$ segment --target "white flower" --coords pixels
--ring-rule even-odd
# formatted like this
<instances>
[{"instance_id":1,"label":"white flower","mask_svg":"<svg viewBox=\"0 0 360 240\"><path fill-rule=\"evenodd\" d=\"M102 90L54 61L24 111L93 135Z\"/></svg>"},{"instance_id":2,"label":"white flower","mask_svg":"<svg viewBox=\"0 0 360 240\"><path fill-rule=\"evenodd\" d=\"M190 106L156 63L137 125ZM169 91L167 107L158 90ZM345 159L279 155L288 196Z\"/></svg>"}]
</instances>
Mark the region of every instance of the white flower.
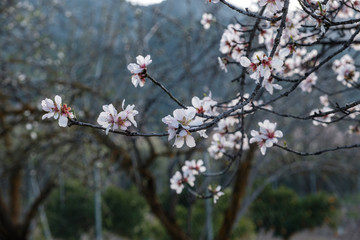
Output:
<instances>
[{"instance_id":1,"label":"white flower","mask_svg":"<svg viewBox=\"0 0 360 240\"><path fill-rule=\"evenodd\" d=\"M198 126L202 124L203 120L196 116L196 109L192 107L188 107L187 109L176 109L173 113L173 117L169 115L161 119L163 122L168 125L168 131L169 135L168 140L170 141L174 136L175 138L174 146L178 148L182 147L185 140L187 147L194 147L196 144L194 139L189 131L191 127Z\"/></svg>"},{"instance_id":2,"label":"white flower","mask_svg":"<svg viewBox=\"0 0 360 240\"><path fill-rule=\"evenodd\" d=\"M206 167L202 165L204 165L203 159L202 161L201 159L197 161L193 160L189 161L185 161L185 165L182 168L182 170L185 174L185 172L189 172L193 175L197 175L202 172L204 172L206 171Z\"/></svg>"},{"instance_id":3,"label":"white flower","mask_svg":"<svg viewBox=\"0 0 360 240\"><path fill-rule=\"evenodd\" d=\"M140 68L144 69L148 68L146 67L152 63L151 57L152 56L148 55L145 57L144 57L140 55L136 57L137 63L138 64Z\"/></svg>"},{"instance_id":4,"label":"white flower","mask_svg":"<svg viewBox=\"0 0 360 240\"><path fill-rule=\"evenodd\" d=\"M97 121L102 127L106 128L106 134L108 134L109 130L112 129L113 131L117 129L125 130L133 124L136 128L137 127L137 123L135 121L134 116L138 114L138 111L134 110L135 105L128 105L124 111L124 105L125 101L124 99L122 105L123 110L123 111L122 111L118 113L114 106L112 104L106 105L103 106L103 112L101 112L97 120Z\"/></svg>"},{"instance_id":5,"label":"white flower","mask_svg":"<svg viewBox=\"0 0 360 240\"><path fill-rule=\"evenodd\" d=\"M136 57L137 63L130 63L127 67L129 71L133 74L131 80L134 86L137 87L138 85L141 87L143 87L145 83L145 79L147 74L146 72L147 70L147 66L151 64L152 62L150 54L145 57L144 57L140 55Z\"/></svg>"},{"instance_id":6,"label":"white flower","mask_svg":"<svg viewBox=\"0 0 360 240\"><path fill-rule=\"evenodd\" d=\"M182 191L184 187L184 183L186 183L190 185L190 186L194 186L195 177L191 174L187 172L182 175L178 170L170 180L170 188L176 191L177 194L180 194Z\"/></svg>"},{"instance_id":7,"label":"white flower","mask_svg":"<svg viewBox=\"0 0 360 240\"><path fill-rule=\"evenodd\" d=\"M266 5L267 5L267 8L266 8L269 12L271 14L276 14L277 12L282 10L283 6L283 1L279 0L259 0L258 4L262 7Z\"/></svg>"},{"instance_id":8,"label":"white flower","mask_svg":"<svg viewBox=\"0 0 360 240\"><path fill-rule=\"evenodd\" d=\"M201 23L206 30L210 28L211 24L214 20L213 15L209 13L204 13L202 16Z\"/></svg>"},{"instance_id":9,"label":"white flower","mask_svg":"<svg viewBox=\"0 0 360 240\"><path fill-rule=\"evenodd\" d=\"M244 56L240 58L240 64L244 67L248 69L248 71L252 72L254 73L249 76L254 79L258 82L262 76L264 79L268 79L270 76L274 68L275 70L281 71L283 63L283 62L284 61L277 57L271 58L273 57L267 57L265 54L261 55L254 54L256 57L252 63L248 58Z\"/></svg>"},{"instance_id":10,"label":"white flower","mask_svg":"<svg viewBox=\"0 0 360 240\"><path fill-rule=\"evenodd\" d=\"M221 186L217 186L214 191L211 186L208 187L209 191L213 194L213 203L216 204L217 200L222 196L224 195L224 192L221 191Z\"/></svg>"},{"instance_id":11,"label":"white flower","mask_svg":"<svg viewBox=\"0 0 360 240\"><path fill-rule=\"evenodd\" d=\"M220 41L220 47L219 49L222 54L226 54L232 57L235 61L239 61L240 57L245 54L244 53L244 47L246 44L245 39L241 37L243 28L238 24L229 24L226 29L225 29Z\"/></svg>"},{"instance_id":12,"label":"white flower","mask_svg":"<svg viewBox=\"0 0 360 240\"><path fill-rule=\"evenodd\" d=\"M135 120L134 121L134 116L138 114L138 111L136 110L134 110L135 105L134 104L132 105L128 105L124 110L125 98L122 103L122 108L126 114L126 118L136 127L137 127L137 124Z\"/></svg>"},{"instance_id":13,"label":"white flower","mask_svg":"<svg viewBox=\"0 0 360 240\"><path fill-rule=\"evenodd\" d=\"M145 83L145 77L142 76L144 75L139 74L143 71L142 70L137 64L132 63L128 65L128 70L133 74L131 78L131 80L134 86L137 87L139 85L141 87L143 87ZM141 75L141 77L139 76Z\"/></svg>"},{"instance_id":14,"label":"white flower","mask_svg":"<svg viewBox=\"0 0 360 240\"><path fill-rule=\"evenodd\" d=\"M118 121L119 117L117 111L112 104L108 104L110 105L103 105L103 112L101 112L97 120L98 124L99 124L103 127L106 128L106 133L107 135L111 127L113 131L114 130L118 129Z\"/></svg>"},{"instance_id":15,"label":"white flower","mask_svg":"<svg viewBox=\"0 0 360 240\"><path fill-rule=\"evenodd\" d=\"M337 72L338 72L337 80L341 82L345 85L349 87L352 87L354 82L357 82L360 74L358 74L360 73L355 71L355 66L350 64L347 64L340 67Z\"/></svg>"},{"instance_id":16,"label":"white flower","mask_svg":"<svg viewBox=\"0 0 360 240\"><path fill-rule=\"evenodd\" d=\"M59 119L58 123L60 127L66 127L68 123L68 118L74 118L74 116L72 112L70 107L67 107L67 104L62 104L62 100L60 96L56 95L55 98L55 103L50 99L47 98L41 102L42 109L49 113L47 113L42 116L42 120L46 119L44 118L49 118L54 117L54 119Z\"/></svg>"},{"instance_id":17,"label":"white flower","mask_svg":"<svg viewBox=\"0 0 360 240\"><path fill-rule=\"evenodd\" d=\"M274 81L273 77L270 76L268 79L264 79L262 83L262 86L266 88L265 89L272 95L273 94L273 90L274 88L279 90L283 89L281 88L283 87L278 84L275 84Z\"/></svg>"},{"instance_id":18,"label":"white flower","mask_svg":"<svg viewBox=\"0 0 360 240\"><path fill-rule=\"evenodd\" d=\"M247 136L245 133L243 138L242 136L242 133L239 131L238 131L233 134L229 134L228 137L228 143L229 141L231 146L232 145L234 149L239 150L241 146L241 142L243 143L243 147L242 145L243 150L245 150L249 149L248 140Z\"/></svg>"},{"instance_id":19,"label":"white flower","mask_svg":"<svg viewBox=\"0 0 360 240\"><path fill-rule=\"evenodd\" d=\"M317 28L320 27L321 32L324 33L325 33L325 28L323 24L323 21L327 14L327 13L329 6L330 5L327 5L323 6L319 1L319 7L315 12L314 14L317 15L317 18L315 18Z\"/></svg>"},{"instance_id":20,"label":"white flower","mask_svg":"<svg viewBox=\"0 0 360 240\"><path fill-rule=\"evenodd\" d=\"M178 170L170 180L170 188L176 191L177 194L180 194L182 191L184 187L182 179L182 175Z\"/></svg>"},{"instance_id":21,"label":"white flower","mask_svg":"<svg viewBox=\"0 0 360 240\"><path fill-rule=\"evenodd\" d=\"M224 154L226 151L226 149L233 148L234 144L235 143L227 141L226 137L219 133L215 133L213 136L211 144L209 148L208 149L209 154L216 159L220 159Z\"/></svg>"},{"instance_id":22,"label":"white flower","mask_svg":"<svg viewBox=\"0 0 360 240\"><path fill-rule=\"evenodd\" d=\"M320 96L319 98L322 105L327 106L329 105L328 95L322 95L324 96Z\"/></svg>"},{"instance_id":23,"label":"white flower","mask_svg":"<svg viewBox=\"0 0 360 240\"><path fill-rule=\"evenodd\" d=\"M320 124L325 127L328 125L326 124L331 122L331 118L334 116L333 112L332 114L328 114L320 117L314 117L313 124L316 126L320 125ZM324 108L319 109L315 109L310 112L310 116L311 115L328 112L333 110L330 107L326 106L322 107Z\"/></svg>"},{"instance_id":24,"label":"white flower","mask_svg":"<svg viewBox=\"0 0 360 240\"><path fill-rule=\"evenodd\" d=\"M313 73L311 74L304 80L300 83L301 90L304 92L306 92L310 93L312 91L312 87L315 85L318 78L317 77L315 74L316 73Z\"/></svg>"},{"instance_id":25,"label":"white flower","mask_svg":"<svg viewBox=\"0 0 360 240\"><path fill-rule=\"evenodd\" d=\"M251 137L250 142L251 143L257 142L260 148L262 154L265 155L266 151L266 148L269 148L273 146L273 144L278 142L278 138L282 138L283 134L280 130L276 130L275 131L277 123L272 123L268 120L263 121L265 122L259 122L258 124L260 127L260 131L251 130L252 139Z\"/></svg>"},{"instance_id":26,"label":"white flower","mask_svg":"<svg viewBox=\"0 0 360 240\"><path fill-rule=\"evenodd\" d=\"M205 97L202 99L200 99L196 96L193 97L191 102L192 102L193 107L195 108L197 113L200 114L208 115L213 116L218 113L213 110L213 109L217 102L211 99L211 94L210 92L209 96Z\"/></svg>"}]
</instances>

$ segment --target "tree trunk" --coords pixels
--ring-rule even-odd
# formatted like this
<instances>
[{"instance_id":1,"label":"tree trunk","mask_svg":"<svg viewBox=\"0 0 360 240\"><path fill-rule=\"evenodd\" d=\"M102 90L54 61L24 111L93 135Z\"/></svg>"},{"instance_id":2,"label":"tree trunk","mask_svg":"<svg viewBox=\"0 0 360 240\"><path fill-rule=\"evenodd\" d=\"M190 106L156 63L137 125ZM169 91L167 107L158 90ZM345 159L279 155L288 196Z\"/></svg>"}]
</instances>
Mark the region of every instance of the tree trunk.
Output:
<instances>
[{"instance_id":1,"label":"tree trunk","mask_svg":"<svg viewBox=\"0 0 360 240\"><path fill-rule=\"evenodd\" d=\"M246 192L246 188L248 180L249 175L251 170L252 162L253 161L256 148L257 148L255 144L251 144L245 159L240 165L237 170L232 193L229 206L225 211L223 220L219 231L216 238L218 240L225 240L230 237L232 228L234 223L236 219L237 214L240 208L241 204Z\"/></svg>"}]
</instances>

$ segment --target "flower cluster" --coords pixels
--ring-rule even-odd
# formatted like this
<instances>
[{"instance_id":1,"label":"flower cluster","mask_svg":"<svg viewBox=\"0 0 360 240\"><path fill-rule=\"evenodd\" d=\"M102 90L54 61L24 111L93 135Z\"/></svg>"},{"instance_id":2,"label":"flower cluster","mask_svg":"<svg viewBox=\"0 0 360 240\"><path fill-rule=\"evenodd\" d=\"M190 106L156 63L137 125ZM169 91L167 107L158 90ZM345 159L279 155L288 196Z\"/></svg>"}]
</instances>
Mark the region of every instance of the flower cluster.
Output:
<instances>
[{"instance_id":1,"label":"flower cluster","mask_svg":"<svg viewBox=\"0 0 360 240\"><path fill-rule=\"evenodd\" d=\"M354 61L349 55L345 55L339 60L335 60L333 64L332 68L337 74L337 80L339 81L348 87L352 87L355 82L357 82L360 74L358 74L360 73L355 71L356 69Z\"/></svg>"},{"instance_id":2,"label":"flower cluster","mask_svg":"<svg viewBox=\"0 0 360 240\"><path fill-rule=\"evenodd\" d=\"M247 57L244 56L240 58L240 64L244 67L250 72L254 72L250 75L251 78L256 80L256 82L260 82L259 81L262 76L266 81L270 77L274 69L278 71L282 71L283 61L278 57L269 57L264 53L255 53L253 58L251 62Z\"/></svg>"},{"instance_id":3,"label":"flower cluster","mask_svg":"<svg viewBox=\"0 0 360 240\"><path fill-rule=\"evenodd\" d=\"M124 109L125 100L123 100L122 105L122 109L124 110L118 113L114 106L112 104L106 105L103 106L103 112L101 112L97 120L98 123L104 128L106 128L106 134L108 134L109 130L112 129L113 131L117 129L125 130L132 125L136 126L137 128L137 124L134 118L138 113L138 111L134 109L135 105L129 105Z\"/></svg>"},{"instance_id":4,"label":"flower cluster","mask_svg":"<svg viewBox=\"0 0 360 240\"><path fill-rule=\"evenodd\" d=\"M246 29L242 28L239 24L229 24L226 29L225 29L220 41L220 47L219 49L222 54L230 55L229 56L236 61L240 61L240 57L244 55L244 46L246 46L246 44L245 40L242 36L242 31Z\"/></svg>"},{"instance_id":5,"label":"flower cluster","mask_svg":"<svg viewBox=\"0 0 360 240\"><path fill-rule=\"evenodd\" d=\"M200 174L201 173L206 171L203 160L202 161L201 159L197 161L193 160L189 161L185 161L185 163L182 167L181 172L180 171L176 171L176 172L170 180L170 188L176 191L177 194L180 194L182 192L185 183L190 185L192 188L194 185L195 180L195 176Z\"/></svg>"},{"instance_id":6,"label":"flower cluster","mask_svg":"<svg viewBox=\"0 0 360 240\"><path fill-rule=\"evenodd\" d=\"M282 131L278 130L275 130L276 128L277 123L272 123L268 120L263 121L265 122L259 122L258 124L260 127L260 131L252 130L251 132L252 138L250 139L250 143L252 143L257 142L262 154L265 155L266 151L266 148L269 148L273 146L273 144L278 142L277 138L281 138L283 135Z\"/></svg>"},{"instance_id":7,"label":"flower cluster","mask_svg":"<svg viewBox=\"0 0 360 240\"><path fill-rule=\"evenodd\" d=\"M209 29L211 25L211 23L215 21L215 19L214 19L212 14L208 13L203 13L202 18L200 22L203 26L205 30Z\"/></svg>"},{"instance_id":8,"label":"flower cluster","mask_svg":"<svg viewBox=\"0 0 360 240\"><path fill-rule=\"evenodd\" d=\"M325 127L327 126L327 124L331 122L331 118L335 115L333 113L331 114L326 114L320 117L314 117L313 124L316 126L320 125L320 124ZM315 109L310 112L310 115L318 114L322 114L334 110L327 106L325 106L320 109Z\"/></svg>"},{"instance_id":9,"label":"flower cluster","mask_svg":"<svg viewBox=\"0 0 360 240\"><path fill-rule=\"evenodd\" d=\"M318 65L318 53L315 49L309 52L304 48L297 48L292 57L287 59L285 62L286 72L285 76L290 76L294 74L304 75L308 70L309 69L313 68L317 63Z\"/></svg>"},{"instance_id":10,"label":"flower cluster","mask_svg":"<svg viewBox=\"0 0 360 240\"><path fill-rule=\"evenodd\" d=\"M47 113L42 116L42 121L46 118L50 118L59 119L58 123L60 127L67 127L68 123L68 118L72 119L73 117L74 119L74 115L71 111L71 108L66 105L68 104L62 104L62 98L56 94L55 99L55 103L52 99L47 98L41 102L42 109L49 113Z\"/></svg>"},{"instance_id":11,"label":"flower cluster","mask_svg":"<svg viewBox=\"0 0 360 240\"><path fill-rule=\"evenodd\" d=\"M319 114L320 114L334 110L329 107L329 105L330 103L327 95L322 95L324 96L320 96L320 103L324 106L320 109L315 109L310 112L310 115ZM331 122L331 118L335 115L333 114L326 114L326 115L319 117L314 117L313 124L316 126L320 125L320 124L325 127L326 127L329 122Z\"/></svg>"},{"instance_id":12,"label":"flower cluster","mask_svg":"<svg viewBox=\"0 0 360 240\"><path fill-rule=\"evenodd\" d=\"M283 0L259 0L258 4L262 7L266 5L267 7L266 9L268 13L268 15L276 15L276 13L282 10L283 6Z\"/></svg>"},{"instance_id":13,"label":"flower cluster","mask_svg":"<svg viewBox=\"0 0 360 240\"><path fill-rule=\"evenodd\" d=\"M318 7L314 14L316 15L315 22L316 20L316 27L318 28L320 27L321 32L324 33L325 33L325 28L323 22L327 14L329 7L329 5L327 5L323 6L319 1L318 3Z\"/></svg>"},{"instance_id":14,"label":"flower cluster","mask_svg":"<svg viewBox=\"0 0 360 240\"><path fill-rule=\"evenodd\" d=\"M211 157L218 159L222 158L227 151L236 150L240 150L242 145L242 150L246 150L249 148L248 143L248 139L245 133L243 138L241 131L234 131L234 126L239 122L237 118L231 117L226 118L219 121L216 128L214 128L215 132L212 137L211 145L209 146L208 151Z\"/></svg>"},{"instance_id":15,"label":"flower cluster","mask_svg":"<svg viewBox=\"0 0 360 240\"><path fill-rule=\"evenodd\" d=\"M212 96L211 91L208 96L206 96L202 99L200 99L196 96L193 97L191 103L192 101L192 104L198 114L202 114L206 115L213 116L217 115L218 113L216 110L215 106L217 103L216 101L212 99Z\"/></svg>"},{"instance_id":16,"label":"flower cluster","mask_svg":"<svg viewBox=\"0 0 360 240\"><path fill-rule=\"evenodd\" d=\"M150 54L145 57L144 57L140 55L136 57L137 63L131 63L127 66L128 70L132 73L132 77L131 81L136 88L139 84L140 87L143 87L145 83L145 81L147 74L147 66L151 64L152 62Z\"/></svg>"},{"instance_id":17,"label":"flower cluster","mask_svg":"<svg viewBox=\"0 0 360 240\"><path fill-rule=\"evenodd\" d=\"M309 94L312 90L312 87L316 85L316 82L318 78L317 77L315 73L310 74L305 80L304 80L300 83L300 87L303 92L308 92Z\"/></svg>"},{"instance_id":18,"label":"flower cluster","mask_svg":"<svg viewBox=\"0 0 360 240\"><path fill-rule=\"evenodd\" d=\"M163 118L162 117L162 122L168 125L168 131L169 135L168 139L169 141L175 137L174 145L178 148L182 147L185 140L187 147L195 147L196 145L195 141L189 130L193 127L201 125L203 122L202 118L196 116L197 110L191 106L186 109L177 109L173 111L173 116L169 115Z\"/></svg>"}]
</instances>

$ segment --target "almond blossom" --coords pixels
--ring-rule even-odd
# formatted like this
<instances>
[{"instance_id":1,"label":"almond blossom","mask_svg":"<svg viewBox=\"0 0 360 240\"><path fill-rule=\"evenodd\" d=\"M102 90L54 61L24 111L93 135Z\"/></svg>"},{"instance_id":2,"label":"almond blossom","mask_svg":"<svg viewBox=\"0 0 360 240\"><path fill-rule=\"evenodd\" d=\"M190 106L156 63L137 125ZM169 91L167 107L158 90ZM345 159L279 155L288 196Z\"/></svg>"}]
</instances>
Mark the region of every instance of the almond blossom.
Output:
<instances>
[{"instance_id":1,"label":"almond blossom","mask_svg":"<svg viewBox=\"0 0 360 240\"><path fill-rule=\"evenodd\" d=\"M320 27L321 32L324 33L326 32L323 22L327 14L329 6L328 4L324 6L319 2L317 2L319 6L319 7L315 12L314 14L318 17L315 18L317 28Z\"/></svg>"},{"instance_id":2,"label":"almond blossom","mask_svg":"<svg viewBox=\"0 0 360 240\"><path fill-rule=\"evenodd\" d=\"M211 24L214 20L213 15L209 13L204 13L202 16L202 18L200 22L203 26L205 30L209 29L211 25Z\"/></svg>"},{"instance_id":3,"label":"almond blossom","mask_svg":"<svg viewBox=\"0 0 360 240\"><path fill-rule=\"evenodd\" d=\"M262 76L264 79L268 79L271 75L272 71L275 69L279 71L281 71L283 63L283 62L284 61L277 57L269 57L264 54L262 55L256 55L255 54L256 58L253 62L248 59L248 58L244 56L240 58L240 63L243 67L247 68L249 72L253 72L254 73L249 76L252 78L256 80L256 82L260 82L259 81Z\"/></svg>"},{"instance_id":4,"label":"almond blossom","mask_svg":"<svg viewBox=\"0 0 360 240\"><path fill-rule=\"evenodd\" d=\"M311 74L304 80L300 83L301 90L304 92L306 92L310 93L312 91L312 87L315 85L318 78L317 77L315 74L316 73L313 73Z\"/></svg>"},{"instance_id":5,"label":"almond blossom","mask_svg":"<svg viewBox=\"0 0 360 240\"><path fill-rule=\"evenodd\" d=\"M195 177L191 174L189 172L185 172L183 176L180 172L181 171L176 171L176 172L170 180L170 188L176 191L177 194L180 194L182 191L184 187L184 183L186 183L190 185L190 186L194 186Z\"/></svg>"},{"instance_id":6,"label":"almond blossom","mask_svg":"<svg viewBox=\"0 0 360 240\"><path fill-rule=\"evenodd\" d=\"M222 54L226 54L228 55L236 61L240 61L240 57L244 55L244 46L246 45L246 41L245 40L242 36L242 30L246 30L239 25L241 24L229 24L226 29L225 29L220 41L220 46L219 50Z\"/></svg>"},{"instance_id":7,"label":"almond blossom","mask_svg":"<svg viewBox=\"0 0 360 240\"><path fill-rule=\"evenodd\" d=\"M278 84L275 84L274 81L273 77L270 76L270 77L262 82L262 86L266 88L265 89L272 95L273 94L273 90L274 88L278 90L281 90L282 88L283 87Z\"/></svg>"},{"instance_id":8,"label":"almond blossom","mask_svg":"<svg viewBox=\"0 0 360 240\"><path fill-rule=\"evenodd\" d=\"M214 106L218 103L211 98L211 91L209 95L210 96L207 96L202 99L200 99L196 96L193 97L191 102L192 102L193 107L196 109L196 113L201 114L213 116L217 114L219 114L215 111Z\"/></svg>"},{"instance_id":9,"label":"almond blossom","mask_svg":"<svg viewBox=\"0 0 360 240\"><path fill-rule=\"evenodd\" d=\"M124 106L125 100L123 100L122 107L123 111L122 111L118 113L114 106L112 104L106 105L103 106L103 112L101 112L97 120L97 121L102 127L106 129L106 135L107 135L110 129L115 130L120 129L125 131L129 127L133 124L137 128L137 124L134 119L134 116L138 114L138 111L134 110L135 105L128 105L124 111Z\"/></svg>"},{"instance_id":10,"label":"almond blossom","mask_svg":"<svg viewBox=\"0 0 360 240\"><path fill-rule=\"evenodd\" d=\"M218 186L214 189L213 190L210 184L208 188L209 190L213 195L213 203L216 204L218 199L225 194L224 193L224 192L221 191L221 186Z\"/></svg>"},{"instance_id":11,"label":"almond blossom","mask_svg":"<svg viewBox=\"0 0 360 240\"><path fill-rule=\"evenodd\" d=\"M327 124L331 122L331 118L335 115L332 113L331 114L327 114L323 116L319 117L314 117L313 124L316 126L320 125L320 124L325 127L327 126ZM322 107L324 108L319 109L315 109L310 112L310 115L319 114L327 112L334 110L327 106Z\"/></svg>"},{"instance_id":12,"label":"almond blossom","mask_svg":"<svg viewBox=\"0 0 360 240\"><path fill-rule=\"evenodd\" d=\"M233 147L233 145L231 142L227 141L226 137L222 135L219 133L215 133L213 136L210 147L209 146L208 151L211 157L212 157L215 159L219 159L223 157L225 152L227 151L225 150Z\"/></svg>"},{"instance_id":13,"label":"almond blossom","mask_svg":"<svg viewBox=\"0 0 360 240\"><path fill-rule=\"evenodd\" d=\"M275 130L276 128L277 123L272 123L268 120L263 121L265 122L259 122L258 124L260 127L260 131L251 130L252 139L251 137L250 142L251 143L257 142L262 154L265 155L266 151L266 148L269 148L273 146L273 144L277 143L278 139L276 138L280 138L284 135L283 134L280 130Z\"/></svg>"},{"instance_id":14,"label":"almond blossom","mask_svg":"<svg viewBox=\"0 0 360 240\"><path fill-rule=\"evenodd\" d=\"M173 111L173 116L169 115L161 119L163 122L168 125L168 132L169 134L168 141L175 137L175 141L173 145L177 147L177 148L181 148L185 142L188 147L195 147L196 145L195 141L189 130L192 127L201 125L203 122L202 118L196 117L196 109L192 107L188 107L187 109L177 109Z\"/></svg>"},{"instance_id":15,"label":"almond blossom","mask_svg":"<svg viewBox=\"0 0 360 240\"><path fill-rule=\"evenodd\" d=\"M60 127L67 127L69 117L70 119L74 118L74 114L71 112L71 108L66 106L68 105L66 104L62 104L62 98L56 94L55 99L55 103L52 99L47 98L41 102L42 109L49 113L47 113L42 116L42 120L53 117L55 119L59 119L58 123Z\"/></svg>"},{"instance_id":16,"label":"almond blossom","mask_svg":"<svg viewBox=\"0 0 360 240\"><path fill-rule=\"evenodd\" d=\"M266 8L269 12L269 14L276 14L277 12L282 10L283 6L283 1L281 0L259 0L258 4L262 7L266 5L267 5L267 8Z\"/></svg>"},{"instance_id":17,"label":"almond blossom","mask_svg":"<svg viewBox=\"0 0 360 240\"><path fill-rule=\"evenodd\" d=\"M132 79L131 79L134 86L137 87L138 85L141 87L143 87L145 83L145 80L147 72L147 66L151 64L152 62L150 54L145 57L139 55L136 57L137 63L131 63L127 66L128 70L132 73Z\"/></svg>"},{"instance_id":18,"label":"almond blossom","mask_svg":"<svg viewBox=\"0 0 360 240\"><path fill-rule=\"evenodd\" d=\"M333 61L332 69L338 74L337 76L337 80L341 82L345 85L349 87L352 87L355 82L357 82L360 75L360 73L356 71L355 63L352 57L346 54L341 59Z\"/></svg>"},{"instance_id":19,"label":"almond blossom","mask_svg":"<svg viewBox=\"0 0 360 240\"><path fill-rule=\"evenodd\" d=\"M185 165L182 167L182 171L185 172L189 172L193 175L198 175L198 174L206 171L206 167L204 165L203 159L202 161L201 159L197 161L193 160L189 161L185 161Z\"/></svg>"},{"instance_id":20,"label":"almond blossom","mask_svg":"<svg viewBox=\"0 0 360 240\"><path fill-rule=\"evenodd\" d=\"M352 87L355 82L357 82L360 75L358 71L357 73L355 70L355 66L353 65L347 64L340 67L337 72L338 72L337 80L341 82L348 87Z\"/></svg>"},{"instance_id":21,"label":"almond blossom","mask_svg":"<svg viewBox=\"0 0 360 240\"><path fill-rule=\"evenodd\" d=\"M329 102L328 95L323 95L319 97L320 101L321 104L325 106L329 106Z\"/></svg>"}]
</instances>

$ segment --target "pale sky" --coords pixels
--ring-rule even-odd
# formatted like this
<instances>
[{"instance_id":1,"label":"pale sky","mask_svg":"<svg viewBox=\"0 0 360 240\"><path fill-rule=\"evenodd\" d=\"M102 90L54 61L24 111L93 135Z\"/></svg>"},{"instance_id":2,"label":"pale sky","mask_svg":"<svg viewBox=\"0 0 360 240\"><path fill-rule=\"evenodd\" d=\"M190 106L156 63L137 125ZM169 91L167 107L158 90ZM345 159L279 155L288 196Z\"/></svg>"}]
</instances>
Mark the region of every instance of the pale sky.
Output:
<instances>
[{"instance_id":1,"label":"pale sky","mask_svg":"<svg viewBox=\"0 0 360 240\"><path fill-rule=\"evenodd\" d=\"M165 0L125 0L132 3L136 5L141 5L146 6L148 5L161 3L161 2ZM227 0L228 2L243 8L250 7L250 6L253 1L249 0ZM295 0L290 0L290 9L294 9L296 7L297 1ZM250 10L252 10L251 7ZM205 0L204 1L205 3Z\"/></svg>"},{"instance_id":2,"label":"pale sky","mask_svg":"<svg viewBox=\"0 0 360 240\"><path fill-rule=\"evenodd\" d=\"M157 4L165 0L127 0L127 1L137 5L145 5ZM239 5L239 2L242 7L247 7L249 6L251 1L237 0L228 0L228 2L233 4L235 5Z\"/></svg>"}]
</instances>

